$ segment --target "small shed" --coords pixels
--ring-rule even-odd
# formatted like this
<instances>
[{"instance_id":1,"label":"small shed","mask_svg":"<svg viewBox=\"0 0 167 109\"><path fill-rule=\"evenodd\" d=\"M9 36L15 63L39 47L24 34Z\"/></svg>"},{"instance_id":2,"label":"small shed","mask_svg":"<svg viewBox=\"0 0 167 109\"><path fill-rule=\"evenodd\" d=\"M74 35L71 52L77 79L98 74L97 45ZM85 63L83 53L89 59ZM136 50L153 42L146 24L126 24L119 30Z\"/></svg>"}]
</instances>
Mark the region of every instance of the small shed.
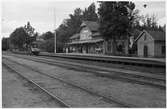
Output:
<instances>
[{"instance_id":1,"label":"small shed","mask_svg":"<svg viewBox=\"0 0 167 109\"><path fill-rule=\"evenodd\" d=\"M161 31L151 31L143 30L136 39L135 42L136 44L137 42L137 55L141 57L165 57L166 52L165 49L166 48L165 45L165 32Z\"/></svg>"}]
</instances>

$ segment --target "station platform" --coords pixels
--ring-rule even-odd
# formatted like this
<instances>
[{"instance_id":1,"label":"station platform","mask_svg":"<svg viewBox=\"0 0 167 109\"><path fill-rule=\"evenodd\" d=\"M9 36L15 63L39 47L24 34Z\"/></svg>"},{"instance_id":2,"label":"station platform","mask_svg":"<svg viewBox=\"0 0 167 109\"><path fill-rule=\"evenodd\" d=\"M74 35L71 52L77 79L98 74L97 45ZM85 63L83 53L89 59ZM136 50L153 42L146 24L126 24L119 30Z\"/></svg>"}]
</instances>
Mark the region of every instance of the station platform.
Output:
<instances>
[{"instance_id":1,"label":"station platform","mask_svg":"<svg viewBox=\"0 0 167 109\"><path fill-rule=\"evenodd\" d=\"M166 58L153 58L147 57L149 58L139 57L134 57L120 56L112 56L100 54L90 54L76 53L53 53L41 52L41 54L46 55L65 55L80 56L86 56L93 57L97 57L101 58L99 57L108 58L113 58L128 59L142 60L149 61L155 61L159 62L166 63Z\"/></svg>"},{"instance_id":2,"label":"station platform","mask_svg":"<svg viewBox=\"0 0 167 109\"><path fill-rule=\"evenodd\" d=\"M118 56L113 56L98 54L90 54L74 53L52 53L44 52L40 52L40 54L38 55L42 56L55 57L66 58L75 59L84 60L97 61L102 62L117 63L119 64L120 63L132 65L146 66L149 67L147 66L154 67L164 67L165 69L166 65L166 58L150 58L134 57ZM18 52L14 52L13 50L13 53L25 54L26 53Z\"/></svg>"}]
</instances>

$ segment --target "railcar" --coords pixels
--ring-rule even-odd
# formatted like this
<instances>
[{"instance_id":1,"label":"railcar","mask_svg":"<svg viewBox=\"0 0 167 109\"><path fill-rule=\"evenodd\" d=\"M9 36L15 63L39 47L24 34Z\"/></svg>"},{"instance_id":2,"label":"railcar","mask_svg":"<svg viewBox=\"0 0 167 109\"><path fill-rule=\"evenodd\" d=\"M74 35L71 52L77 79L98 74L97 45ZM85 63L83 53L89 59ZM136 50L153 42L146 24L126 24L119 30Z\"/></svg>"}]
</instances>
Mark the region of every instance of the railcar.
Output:
<instances>
[{"instance_id":1,"label":"railcar","mask_svg":"<svg viewBox=\"0 0 167 109\"><path fill-rule=\"evenodd\" d=\"M33 55L39 55L40 51L39 46L38 48L38 43L37 42L33 42L30 47L30 53Z\"/></svg>"}]
</instances>

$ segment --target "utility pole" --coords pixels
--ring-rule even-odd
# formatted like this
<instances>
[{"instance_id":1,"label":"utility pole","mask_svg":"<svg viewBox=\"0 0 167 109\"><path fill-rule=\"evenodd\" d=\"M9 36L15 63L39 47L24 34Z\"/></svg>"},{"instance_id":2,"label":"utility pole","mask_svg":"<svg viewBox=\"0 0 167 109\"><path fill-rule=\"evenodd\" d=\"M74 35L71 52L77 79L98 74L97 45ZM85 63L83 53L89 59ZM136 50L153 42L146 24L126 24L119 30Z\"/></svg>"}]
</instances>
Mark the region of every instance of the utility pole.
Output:
<instances>
[{"instance_id":1,"label":"utility pole","mask_svg":"<svg viewBox=\"0 0 167 109\"><path fill-rule=\"evenodd\" d=\"M57 45L56 36L56 18L55 7L53 12L54 18L54 29L55 27L54 36L55 36L54 39L54 49L55 55L57 53L56 46L57 48L56 43Z\"/></svg>"},{"instance_id":2,"label":"utility pole","mask_svg":"<svg viewBox=\"0 0 167 109\"><path fill-rule=\"evenodd\" d=\"M56 43L57 45L56 40L56 29L54 32L54 37L55 35L54 40L55 44L54 48L55 48L54 52L57 53L56 48Z\"/></svg>"}]
</instances>

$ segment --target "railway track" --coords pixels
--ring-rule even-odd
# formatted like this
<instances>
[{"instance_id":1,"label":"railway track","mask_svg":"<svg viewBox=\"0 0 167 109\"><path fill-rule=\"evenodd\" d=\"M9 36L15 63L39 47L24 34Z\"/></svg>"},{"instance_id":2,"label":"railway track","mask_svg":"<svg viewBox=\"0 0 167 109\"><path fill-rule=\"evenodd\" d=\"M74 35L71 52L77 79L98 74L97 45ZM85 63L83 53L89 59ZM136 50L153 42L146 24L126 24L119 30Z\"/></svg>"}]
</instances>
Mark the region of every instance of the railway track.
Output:
<instances>
[{"instance_id":1,"label":"railway track","mask_svg":"<svg viewBox=\"0 0 167 109\"><path fill-rule=\"evenodd\" d=\"M113 71L120 73L114 69L121 69L125 71L130 71L134 73L132 74L137 76L139 73L139 76L147 77L147 76L149 77L150 75L154 75L154 79L163 80L165 80L165 70L163 74L162 72L160 73L156 73L144 71L140 71L136 70L127 69L120 67L116 68L118 67L114 68L116 67L113 68L112 66L104 66L96 65L95 63L95 66L93 62L93 64L88 63L84 63L83 61L83 63L80 61L66 60L64 60L60 58L56 58L44 56L40 56L40 58L49 60L53 60L54 58L55 63L65 63L69 65L74 65L80 67L80 66L85 67L89 67L89 66L94 68L96 66L102 67L102 70L103 68L106 72L107 70L105 69L113 69ZM126 66L129 67L133 67L131 66ZM130 74L132 73L127 73ZM100 70L99 68L98 70ZM121 70L120 72L122 72ZM88 66L85 66L86 65ZM142 75L143 74L145 75Z\"/></svg>"},{"instance_id":2,"label":"railway track","mask_svg":"<svg viewBox=\"0 0 167 109\"><path fill-rule=\"evenodd\" d=\"M121 101L115 98L110 96L110 98L107 97L107 96L94 92L90 89L88 89L84 87L73 84L67 81L62 79L61 77L57 77L52 75L50 75L46 73L44 73L40 71L29 66L25 65L12 61L8 59L5 59L11 62L16 64L25 68L27 68L38 74L43 75L50 78L57 80L63 83L73 87L84 91L94 96L96 96L100 98L102 100L108 103L113 104L113 103L117 105L119 107L138 107L132 104L129 104ZM31 80L19 72L15 70L16 69L10 67L9 65L5 64L10 70L11 68L13 72L15 72L27 80L34 84L42 90L49 94L51 96L55 99L60 101L64 107L74 107L66 103L58 97L54 97L56 96L54 95L44 88L43 88L35 82L32 80Z\"/></svg>"},{"instance_id":3,"label":"railway track","mask_svg":"<svg viewBox=\"0 0 167 109\"><path fill-rule=\"evenodd\" d=\"M165 73L165 68L155 67L139 66L130 65L122 64L117 63L117 64L112 63L102 62L94 61L84 60L65 58L56 57L44 56L40 55L39 57L49 59L54 59L60 61L67 61L75 63L80 63L85 64L92 65L96 64L94 65L108 68L117 68L128 70L137 71L153 74L159 74L164 75Z\"/></svg>"},{"instance_id":4,"label":"railway track","mask_svg":"<svg viewBox=\"0 0 167 109\"><path fill-rule=\"evenodd\" d=\"M58 97L54 95L39 85L34 81L21 74L20 72L16 71L16 70L5 63L2 63L3 65L4 66L11 71L17 74L24 79L33 85L41 90L42 90L42 92L46 93L46 94L60 104L60 106L66 108L70 108L71 106L70 105L66 103Z\"/></svg>"},{"instance_id":5,"label":"railway track","mask_svg":"<svg viewBox=\"0 0 167 109\"><path fill-rule=\"evenodd\" d=\"M157 74L165 75L166 69L165 71L166 67L164 60L161 59L161 60L154 59L154 60L149 59L145 58L147 59L134 58L133 60L133 57L121 57L123 58L116 56L100 56L102 57L95 56L90 56L88 55L88 60L87 57L84 55L72 55L72 57L71 58L71 54L63 54L62 52L62 57L59 53L58 55L50 54L40 53L39 57L50 58L57 60L61 60L59 61L65 60L70 62L79 63L88 64L92 65L89 63L95 64L95 65L104 67L109 68L118 68L128 70L144 72L144 73ZM13 52L14 54L18 54L25 55L24 53L17 52ZM115 61L110 62L110 58ZM89 58L93 58L95 57L95 59L91 60ZM152 67L152 61L155 64ZM137 64L138 62L136 61L140 61L139 64L140 63L139 65ZM145 65L145 63L146 61L147 65ZM158 66L156 66L157 63ZM116 59L118 58L119 60ZM96 59L97 57L97 61ZM143 65L142 63L143 61ZM162 63L162 67L161 65ZM129 59L131 60L128 60ZM131 61L132 60L134 61Z\"/></svg>"},{"instance_id":6,"label":"railway track","mask_svg":"<svg viewBox=\"0 0 167 109\"><path fill-rule=\"evenodd\" d=\"M32 57L30 58L25 56L23 57L17 56L17 57L26 59L38 62L47 64L51 65L55 65L61 67L70 69L79 71L83 71L96 74L97 75L106 77L110 78L117 79L129 82L137 83L138 84L147 85L160 88L162 89L166 89L166 84L165 84L166 82L165 77L163 78L160 77L158 78L159 75L158 74L156 78L155 78L147 76L142 75L138 75L126 73L117 72L110 70L103 69L99 68L93 68L89 66L75 64L67 62L57 61L57 60L55 61L37 57Z\"/></svg>"},{"instance_id":7,"label":"railway track","mask_svg":"<svg viewBox=\"0 0 167 109\"><path fill-rule=\"evenodd\" d=\"M51 53L50 54L46 53L40 53L39 56L55 57L62 58L70 59L79 60L93 61L109 63L118 64L128 65L137 66L146 66L152 68L150 67L162 68L166 68L166 66L165 61L159 61L155 59L154 60L145 58L131 57L115 56L107 56L89 55L73 54L59 53L55 54ZM12 51L14 52L12 53L25 55L25 53L17 52Z\"/></svg>"}]
</instances>

